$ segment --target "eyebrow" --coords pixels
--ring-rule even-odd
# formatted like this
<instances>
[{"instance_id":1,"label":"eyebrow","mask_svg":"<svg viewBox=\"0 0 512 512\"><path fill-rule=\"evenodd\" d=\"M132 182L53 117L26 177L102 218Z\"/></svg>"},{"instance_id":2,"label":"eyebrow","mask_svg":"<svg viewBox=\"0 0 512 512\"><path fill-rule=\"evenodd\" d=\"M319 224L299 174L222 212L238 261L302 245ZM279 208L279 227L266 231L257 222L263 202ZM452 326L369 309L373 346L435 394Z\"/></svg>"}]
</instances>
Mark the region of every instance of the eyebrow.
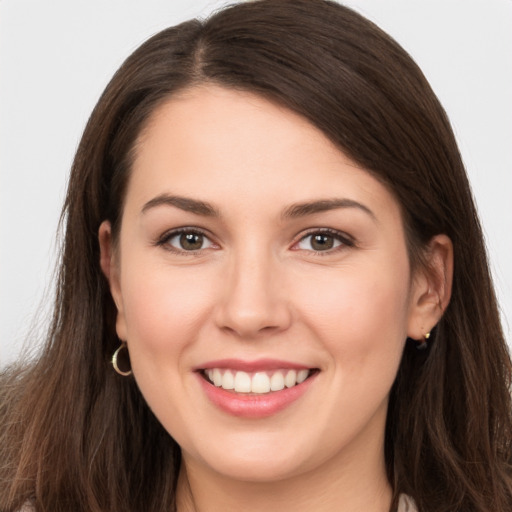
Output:
<instances>
[{"instance_id":1,"label":"eyebrow","mask_svg":"<svg viewBox=\"0 0 512 512\"><path fill-rule=\"evenodd\" d=\"M284 210L281 216L283 218L297 218L336 209L349 208L355 208L360 210L369 215L373 220L377 220L373 211L363 204L351 199L345 198L324 199L308 202L292 204ZM212 217L221 217L220 212L214 206L207 202L179 196L166 194L162 194L145 203L141 211L143 214L153 208L164 205L175 207L188 212L203 216Z\"/></svg>"},{"instance_id":2,"label":"eyebrow","mask_svg":"<svg viewBox=\"0 0 512 512\"><path fill-rule=\"evenodd\" d=\"M285 209L282 215L283 218L296 218L341 208L355 208L360 210L367 214L375 221L377 220L376 216L372 210L363 204L351 199L345 198L334 198L294 204Z\"/></svg>"},{"instance_id":3,"label":"eyebrow","mask_svg":"<svg viewBox=\"0 0 512 512\"><path fill-rule=\"evenodd\" d=\"M162 194L145 203L141 211L143 214L153 208L164 205L176 207L184 211L193 213L198 215L210 217L220 217L219 211L209 203L204 201L187 198L181 196Z\"/></svg>"}]
</instances>

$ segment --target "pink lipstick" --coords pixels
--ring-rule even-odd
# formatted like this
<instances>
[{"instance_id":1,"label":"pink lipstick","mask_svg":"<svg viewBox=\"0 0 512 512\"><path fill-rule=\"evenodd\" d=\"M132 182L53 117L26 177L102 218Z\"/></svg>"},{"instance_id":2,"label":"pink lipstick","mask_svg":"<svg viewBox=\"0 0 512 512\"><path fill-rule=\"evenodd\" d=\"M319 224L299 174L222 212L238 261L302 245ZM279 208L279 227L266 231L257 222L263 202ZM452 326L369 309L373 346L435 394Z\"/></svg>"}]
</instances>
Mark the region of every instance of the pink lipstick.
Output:
<instances>
[{"instance_id":1,"label":"pink lipstick","mask_svg":"<svg viewBox=\"0 0 512 512\"><path fill-rule=\"evenodd\" d=\"M255 361L246 361L234 359L226 359L209 362L195 369L201 386L210 401L226 413L236 416L250 418L264 418L277 413L292 404L307 392L319 371L301 364L271 359L262 359Z\"/></svg>"}]
</instances>

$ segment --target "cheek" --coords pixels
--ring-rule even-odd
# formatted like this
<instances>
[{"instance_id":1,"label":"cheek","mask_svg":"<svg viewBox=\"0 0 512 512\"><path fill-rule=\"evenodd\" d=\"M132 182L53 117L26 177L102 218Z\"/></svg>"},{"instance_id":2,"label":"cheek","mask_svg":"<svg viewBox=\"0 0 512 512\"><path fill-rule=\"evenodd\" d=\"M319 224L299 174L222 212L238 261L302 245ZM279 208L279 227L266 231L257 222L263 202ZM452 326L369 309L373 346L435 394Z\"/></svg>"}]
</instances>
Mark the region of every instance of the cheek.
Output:
<instances>
[{"instance_id":1,"label":"cheek","mask_svg":"<svg viewBox=\"0 0 512 512\"><path fill-rule=\"evenodd\" d=\"M332 269L310 281L309 285L299 286L295 294L301 305L302 316L309 324L311 328L319 331L325 343L330 344L330 351L334 357L345 356L352 362L358 358L380 357L388 351L401 352L407 331L409 281L407 260L403 267L392 268L381 265L348 266L343 268ZM387 268L391 271L382 271Z\"/></svg>"},{"instance_id":2,"label":"cheek","mask_svg":"<svg viewBox=\"0 0 512 512\"><path fill-rule=\"evenodd\" d=\"M173 268L160 264L152 265L147 261L142 265L134 265L133 261L127 261L125 267L127 271L122 280L123 302L123 311L132 368L138 386L149 406L169 432L178 433L184 429L180 419L172 412L177 408L185 412L190 406L189 401L184 398L190 385L188 357L207 316L212 300L212 286L201 285L207 277L199 272Z\"/></svg>"},{"instance_id":3,"label":"cheek","mask_svg":"<svg viewBox=\"0 0 512 512\"><path fill-rule=\"evenodd\" d=\"M175 269L161 265L148 265L135 272L132 264L130 274L125 276L122 280L124 319L126 324L127 340L133 349L144 353L146 357L152 357L157 361L162 357L173 357L197 336L198 325L206 314L212 302L211 295L213 287L204 285L205 277L194 271Z\"/></svg>"}]
</instances>

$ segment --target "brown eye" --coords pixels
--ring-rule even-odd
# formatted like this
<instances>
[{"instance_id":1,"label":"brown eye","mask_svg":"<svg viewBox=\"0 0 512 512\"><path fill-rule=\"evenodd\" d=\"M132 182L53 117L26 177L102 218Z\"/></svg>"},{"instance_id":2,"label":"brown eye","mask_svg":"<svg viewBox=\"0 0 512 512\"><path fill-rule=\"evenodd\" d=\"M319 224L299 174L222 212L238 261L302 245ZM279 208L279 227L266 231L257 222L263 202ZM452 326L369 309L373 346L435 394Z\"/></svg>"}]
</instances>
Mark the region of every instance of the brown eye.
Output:
<instances>
[{"instance_id":1,"label":"brown eye","mask_svg":"<svg viewBox=\"0 0 512 512\"><path fill-rule=\"evenodd\" d=\"M185 250L198 250L202 248L204 236L196 233L182 233L179 239L181 248Z\"/></svg>"},{"instance_id":2,"label":"brown eye","mask_svg":"<svg viewBox=\"0 0 512 512\"><path fill-rule=\"evenodd\" d=\"M316 252L326 252L342 246L353 246L353 242L348 237L336 232L332 233L329 231L320 231L311 233L303 237L298 243L296 247L301 250L313 251Z\"/></svg>"},{"instance_id":3,"label":"brown eye","mask_svg":"<svg viewBox=\"0 0 512 512\"><path fill-rule=\"evenodd\" d=\"M212 243L206 236L199 232L193 231L184 231L173 234L171 234L164 243L179 251L185 252L189 252L202 250L212 246Z\"/></svg>"},{"instance_id":4,"label":"brown eye","mask_svg":"<svg viewBox=\"0 0 512 512\"><path fill-rule=\"evenodd\" d=\"M312 249L316 251L320 251L327 250L333 248L335 240L334 240L333 236L324 234L317 234L311 236L311 245Z\"/></svg>"}]
</instances>

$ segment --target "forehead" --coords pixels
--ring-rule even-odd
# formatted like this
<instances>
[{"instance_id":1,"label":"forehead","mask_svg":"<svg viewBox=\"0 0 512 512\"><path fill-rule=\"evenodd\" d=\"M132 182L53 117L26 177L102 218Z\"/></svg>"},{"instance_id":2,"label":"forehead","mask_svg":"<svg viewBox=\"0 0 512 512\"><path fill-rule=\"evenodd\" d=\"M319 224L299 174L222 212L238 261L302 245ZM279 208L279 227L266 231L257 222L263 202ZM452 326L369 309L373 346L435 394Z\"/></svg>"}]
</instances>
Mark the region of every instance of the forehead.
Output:
<instances>
[{"instance_id":1,"label":"forehead","mask_svg":"<svg viewBox=\"0 0 512 512\"><path fill-rule=\"evenodd\" d=\"M342 194L356 200L364 198L378 208L399 208L391 193L376 179L344 154L317 128L302 116L252 93L232 90L216 86L203 85L180 92L156 109L138 140L127 199L142 203L161 193L189 195L223 204L228 200L241 206L260 202L263 198L275 205L280 205Z\"/></svg>"}]
</instances>

